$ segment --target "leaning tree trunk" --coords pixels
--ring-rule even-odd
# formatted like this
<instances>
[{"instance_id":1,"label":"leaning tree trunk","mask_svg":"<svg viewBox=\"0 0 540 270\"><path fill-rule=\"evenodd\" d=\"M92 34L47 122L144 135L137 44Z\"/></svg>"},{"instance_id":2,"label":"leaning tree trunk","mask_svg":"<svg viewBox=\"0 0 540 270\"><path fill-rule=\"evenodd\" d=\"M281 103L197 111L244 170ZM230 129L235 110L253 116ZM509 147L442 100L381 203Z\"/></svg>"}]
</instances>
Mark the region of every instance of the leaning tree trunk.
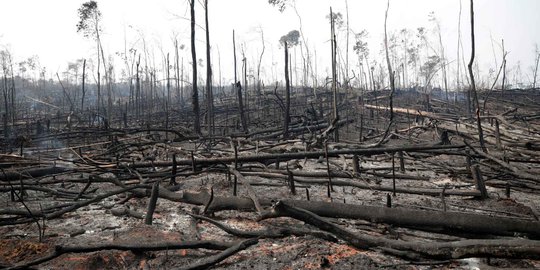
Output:
<instances>
[{"instance_id":1,"label":"leaning tree trunk","mask_svg":"<svg viewBox=\"0 0 540 270\"><path fill-rule=\"evenodd\" d=\"M191 43L192 65L193 74L192 79L193 83L192 84L192 102L194 117L194 130L196 134L201 134L200 120L199 111L200 111L199 106L199 101L197 85L197 64L196 49L195 45L196 41L195 36L195 0L190 1L191 25Z\"/></svg>"},{"instance_id":2,"label":"leaning tree trunk","mask_svg":"<svg viewBox=\"0 0 540 270\"><path fill-rule=\"evenodd\" d=\"M475 81L473 71L473 66L475 54L475 45L474 22L474 8L473 4L474 0L471 0L470 4L471 6L471 39L472 47L471 58L468 67L470 77L471 81L471 91L474 98L476 109L477 126L479 135L479 139L480 145L483 151L487 152L484 141L480 115L480 109L478 97L476 90Z\"/></svg>"}]
</instances>

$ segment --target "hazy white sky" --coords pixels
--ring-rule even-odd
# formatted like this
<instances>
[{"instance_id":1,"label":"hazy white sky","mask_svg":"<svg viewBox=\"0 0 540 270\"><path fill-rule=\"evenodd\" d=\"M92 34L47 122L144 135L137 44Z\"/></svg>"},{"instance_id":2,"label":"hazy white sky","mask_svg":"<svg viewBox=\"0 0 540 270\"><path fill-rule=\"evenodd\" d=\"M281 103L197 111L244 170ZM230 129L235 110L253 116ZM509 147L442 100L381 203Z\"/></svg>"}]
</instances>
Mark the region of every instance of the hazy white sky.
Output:
<instances>
[{"instance_id":1,"label":"hazy white sky","mask_svg":"<svg viewBox=\"0 0 540 270\"><path fill-rule=\"evenodd\" d=\"M42 64L51 72L64 71L68 62L76 59L94 57L94 43L76 32L77 10L85 0L0 0L0 46L8 46L18 61L33 55L38 55ZM278 45L279 38L291 30L299 28L299 19L291 7L281 13L266 0L209 0L210 12L210 23L213 63L216 76L218 69L218 48L221 57L222 77L230 78L232 74L232 30L236 29L238 44L245 44L248 61L253 63L261 48L259 29L263 29L266 42L266 51L264 59L265 73L270 77L272 63L277 63L276 70L281 73L282 50ZM124 50L124 35L127 36L128 47L142 48L141 36L145 38L147 45L155 51L156 63L161 64L162 53L172 52L172 37L177 36L181 44L186 44L183 55L186 64L189 60L189 13L187 0L98 0L98 5L103 15L103 41L105 53L112 55L116 52ZM494 39L497 58L500 63L501 53L498 43L504 38L506 48L510 53L508 57L508 67L513 68L519 60L525 80L533 61L535 43L540 44L540 0L475 0L477 53L482 69L495 68L491 39ZM405 28L415 29L422 26L429 28L434 27L428 20L428 13L433 10L441 23L444 44L450 61L456 58L459 0L391 0L391 4L388 24L389 31ZM329 43L329 26L325 18L331 5L335 12L341 12L345 16L345 0L296 0L296 7L302 19L304 33L310 47L316 48L320 75L325 73L328 65ZM377 56L381 45L386 0L349 0L350 29L358 32L366 28L370 34L369 45L372 56ZM470 53L469 0L462 0L462 35L464 39L465 57L468 61ZM198 28L198 58L204 59L204 33ZM198 22L203 25L203 7L197 3ZM344 44L343 37L338 43Z\"/></svg>"}]
</instances>

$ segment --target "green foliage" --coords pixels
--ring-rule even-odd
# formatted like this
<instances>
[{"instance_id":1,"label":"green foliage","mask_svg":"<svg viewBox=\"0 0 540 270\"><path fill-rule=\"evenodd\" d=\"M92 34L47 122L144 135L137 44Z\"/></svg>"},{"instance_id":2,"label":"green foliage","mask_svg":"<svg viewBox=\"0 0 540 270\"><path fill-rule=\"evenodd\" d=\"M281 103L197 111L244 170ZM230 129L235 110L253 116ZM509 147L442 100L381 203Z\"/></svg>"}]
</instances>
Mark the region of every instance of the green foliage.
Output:
<instances>
[{"instance_id":1,"label":"green foliage","mask_svg":"<svg viewBox=\"0 0 540 270\"><path fill-rule=\"evenodd\" d=\"M82 32L85 37L95 36L98 33L95 31L100 31L99 26L99 21L101 18L101 13L98 8L97 2L92 0L82 4L81 8L78 9L78 12L80 20L77 24L77 32Z\"/></svg>"},{"instance_id":2,"label":"green foliage","mask_svg":"<svg viewBox=\"0 0 540 270\"><path fill-rule=\"evenodd\" d=\"M287 44L287 47L290 48L299 44L299 40L300 34L298 30L293 30L288 33L288 34L281 37L280 40L280 44L282 45Z\"/></svg>"}]
</instances>

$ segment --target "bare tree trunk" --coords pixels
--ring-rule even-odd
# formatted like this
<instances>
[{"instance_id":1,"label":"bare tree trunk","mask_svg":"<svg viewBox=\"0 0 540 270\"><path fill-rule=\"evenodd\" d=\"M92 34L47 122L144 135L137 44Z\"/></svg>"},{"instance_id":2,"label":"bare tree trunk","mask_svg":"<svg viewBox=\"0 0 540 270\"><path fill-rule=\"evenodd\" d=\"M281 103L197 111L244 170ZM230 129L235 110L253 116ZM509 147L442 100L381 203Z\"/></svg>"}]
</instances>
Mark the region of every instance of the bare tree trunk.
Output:
<instances>
[{"instance_id":1,"label":"bare tree trunk","mask_svg":"<svg viewBox=\"0 0 540 270\"><path fill-rule=\"evenodd\" d=\"M240 119L244 133L248 133L247 123L246 120L244 112L244 108L242 94L242 87L240 81L237 80L237 67L235 39L235 33L233 29L233 44L234 66L234 75L235 81L233 87L235 87L237 92L238 105L239 109Z\"/></svg>"},{"instance_id":2,"label":"bare tree trunk","mask_svg":"<svg viewBox=\"0 0 540 270\"><path fill-rule=\"evenodd\" d=\"M98 50L98 81L99 82L99 60L100 52L101 54L101 58L104 69L105 75L105 82L107 85L108 102L107 117L107 121L110 122L111 113L112 107L111 87L109 78L108 73L109 75L106 65L103 48L102 46L100 37L99 32L99 27L97 23L96 23L95 27ZM99 83L98 83L98 94L100 91L99 87L100 89ZM98 113L99 115L99 110Z\"/></svg>"},{"instance_id":3,"label":"bare tree trunk","mask_svg":"<svg viewBox=\"0 0 540 270\"><path fill-rule=\"evenodd\" d=\"M167 90L166 109L166 129L168 129L169 117L169 108L171 101L171 95L170 90L171 86L170 81L170 68L169 53L167 53L166 64L166 73L167 79L166 86Z\"/></svg>"},{"instance_id":4,"label":"bare tree trunk","mask_svg":"<svg viewBox=\"0 0 540 270\"><path fill-rule=\"evenodd\" d=\"M214 130L214 116L213 101L212 78L211 56L210 51L210 37L209 33L208 12L208 0L205 0L205 13L206 35L206 47L207 69L206 87L207 95L207 114L208 120L207 124L208 134L213 136Z\"/></svg>"},{"instance_id":5,"label":"bare tree trunk","mask_svg":"<svg viewBox=\"0 0 540 270\"><path fill-rule=\"evenodd\" d=\"M136 90L135 97L136 115L138 120L140 119L141 109L141 100L142 102L141 93L141 86L139 73L140 59L140 53L136 64L136 87L135 92Z\"/></svg>"},{"instance_id":6,"label":"bare tree trunk","mask_svg":"<svg viewBox=\"0 0 540 270\"><path fill-rule=\"evenodd\" d=\"M192 82L193 80L192 87L192 102L194 117L194 130L196 134L200 135L201 133L200 120L199 116L200 112L199 105L199 101L197 85L197 62L196 51L195 26L195 0L190 0L191 26L191 45L192 63L193 75Z\"/></svg>"},{"instance_id":7,"label":"bare tree trunk","mask_svg":"<svg viewBox=\"0 0 540 270\"><path fill-rule=\"evenodd\" d=\"M97 51L98 54L97 59L98 59L97 68L97 114L99 117L100 112L101 102L101 83L100 64L100 58L99 47Z\"/></svg>"},{"instance_id":8,"label":"bare tree trunk","mask_svg":"<svg viewBox=\"0 0 540 270\"><path fill-rule=\"evenodd\" d=\"M85 92L86 94L85 87L86 71L86 59L84 59L83 62L83 67L82 84L82 90L81 107L81 112L84 111L84 106Z\"/></svg>"},{"instance_id":9,"label":"bare tree trunk","mask_svg":"<svg viewBox=\"0 0 540 270\"><path fill-rule=\"evenodd\" d=\"M447 62L444 47L442 40L441 30L440 27L439 22L437 22L438 35L440 47L441 55L441 60L442 68L441 68L443 75L443 79L445 90L446 102L449 102L448 90L447 73Z\"/></svg>"},{"instance_id":10,"label":"bare tree trunk","mask_svg":"<svg viewBox=\"0 0 540 270\"><path fill-rule=\"evenodd\" d=\"M257 69L257 93L260 98L261 92L261 82L260 73L262 60L265 50L264 33L261 27L260 31L261 31L262 50L259 57L259 61Z\"/></svg>"},{"instance_id":11,"label":"bare tree trunk","mask_svg":"<svg viewBox=\"0 0 540 270\"><path fill-rule=\"evenodd\" d=\"M284 139L287 139L288 137L290 118L290 89L289 68L289 59L288 46L287 41L284 41L283 43L285 55L285 61L284 68L285 76L286 92L285 109L284 114L283 131L283 135Z\"/></svg>"},{"instance_id":12,"label":"bare tree trunk","mask_svg":"<svg viewBox=\"0 0 540 270\"><path fill-rule=\"evenodd\" d=\"M538 68L540 60L540 51L539 53L537 48L536 53L537 54L536 57L535 66L533 78L533 89L536 89L537 76L538 72Z\"/></svg>"},{"instance_id":13,"label":"bare tree trunk","mask_svg":"<svg viewBox=\"0 0 540 270\"><path fill-rule=\"evenodd\" d=\"M345 0L346 10L346 51L345 62L346 60L345 67L345 79L346 85L344 86L348 89L350 88L349 81L349 34L350 30L349 25L349 15L348 2L349 1Z\"/></svg>"},{"instance_id":14,"label":"bare tree trunk","mask_svg":"<svg viewBox=\"0 0 540 270\"><path fill-rule=\"evenodd\" d=\"M16 120L16 115L17 113L15 101L16 99L16 90L14 73L13 68L13 60L14 59L10 58L11 76L11 97L10 95L11 100L11 104L12 120L13 125L15 124Z\"/></svg>"},{"instance_id":15,"label":"bare tree trunk","mask_svg":"<svg viewBox=\"0 0 540 270\"><path fill-rule=\"evenodd\" d=\"M245 53L243 48L242 52L243 58L243 64L244 92L244 107L245 105L244 111L245 119L246 123L249 122L249 100L248 83L249 83L247 79L247 58L245 57ZM247 129L247 124L246 126L246 131Z\"/></svg>"},{"instance_id":16,"label":"bare tree trunk","mask_svg":"<svg viewBox=\"0 0 540 270\"><path fill-rule=\"evenodd\" d=\"M180 98L181 106L183 109L185 101L184 98L184 67L183 62L184 64L183 58L182 56L181 63L181 67L180 82L181 86L180 87Z\"/></svg>"},{"instance_id":17,"label":"bare tree trunk","mask_svg":"<svg viewBox=\"0 0 540 270\"><path fill-rule=\"evenodd\" d=\"M237 61L236 54L235 37L235 31L233 28L233 48L234 66L234 87L237 83Z\"/></svg>"},{"instance_id":18,"label":"bare tree trunk","mask_svg":"<svg viewBox=\"0 0 540 270\"><path fill-rule=\"evenodd\" d=\"M336 58L337 45L335 31L335 23L332 9L330 6L331 29L331 48L332 70L332 80L333 102L333 122L337 121L339 120L339 116L337 107L338 103L337 85ZM339 142L339 130L337 127L334 132L334 138L335 142Z\"/></svg>"},{"instance_id":19,"label":"bare tree trunk","mask_svg":"<svg viewBox=\"0 0 540 270\"><path fill-rule=\"evenodd\" d=\"M388 48L387 27L387 22L389 7L389 0L387 2L387 8L385 14L384 30L385 40L385 45L386 59L388 68L390 83L391 91L389 99L390 115L390 125L392 125L393 120L394 116L393 105L393 95L395 91L395 80L394 75L395 75L392 69L391 62L389 57Z\"/></svg>"},{"instance_id":20,"label":"bare tree trunk","mask_svg":"<svg viewBox=\"0 0 540 270\"><path fill-rule=\"evenodd\" d=\"M460 48L461 28L461 20L462 4L461 0L459 0L459 5L458 26L458 32L457 51L457 59L456 57L457 64L457 68L456 75L457 73L456 80L456 93L459 93L460 89L460 75L461 77L460 70ZM455 95L454 103L455 102L456 104L457 100L457 95Z\"/></svg>"},{"instance_id":21,"label":"bare tree trunk","mask_svg":"<svg viewBox=\"0 0 540 270\"><path fill-rule=\"evenodd\" d=\"M182 98L181 96L180 83L181 78L180 77L180 66L178 46L178 41L175 39L175 83L178 101L181 102Z\"/></svg>"},{"instance_id":22,"label":"bare tree trunk","mask_svg":"<svg viewBox=\"0 0 540 270\"><path fill-rule=\"evenodd\" d=\"M474 98L476 109L477 126L479 134L479 139L480 145L483 151L487 152L484 141L480 115L480 107L478 97L476 90L475 81L473 71L473 66L475 54L475 45L474 22L474 0L471 0L470 2L471 26L471 37L472 49L470 61L468 65L469 73L471 81L471 86L470 90Z\"/></svg>"}]
</instances>

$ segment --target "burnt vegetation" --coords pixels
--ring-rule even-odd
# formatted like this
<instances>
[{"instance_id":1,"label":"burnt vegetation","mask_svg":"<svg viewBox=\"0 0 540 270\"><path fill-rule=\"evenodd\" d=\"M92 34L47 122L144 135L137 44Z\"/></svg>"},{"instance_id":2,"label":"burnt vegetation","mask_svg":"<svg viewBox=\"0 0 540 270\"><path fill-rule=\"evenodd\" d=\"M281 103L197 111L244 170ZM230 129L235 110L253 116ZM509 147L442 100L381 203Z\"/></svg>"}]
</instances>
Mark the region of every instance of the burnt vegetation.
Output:
<instances>
[{"instance_id":1,"label":"burnt vegetation","mask_svg":"<svg viewBox=\"0 0 540 270\"><path fill-rule=\"evenodd\" d=\"M488 76L480 76L475 60L474 0L463 6L463 13L470 13L471 49L458 45L457 58L447 55L436 13L429 14L430 30L423 28L388 31L387 20L394 12L389 1L384 15L384 38L380 55L369 51L367 30L354 32L347 13L328 10L328 50L317 52L310 46L300 24L300 29L283 29L283 37L274 41L280 78L261 75L262 58L266 57L264 32L260 29L262 45L258 55L248 55L245 45L231 29L234 59L212 59L208 13L213 1L187 1L191 37L188 51L175 37L173 49L152 61L146 45L109 56L102 45L103 15L96 1L85 2L79 9L76 30L94 44L94 55L71 62L65 72L50 77L36 56L17 62L7 48L0 50L1 149L0 267L10 269L120 269L241 269L365 269L423 267L465 268L469 266L527 268L540 266L540 93L537 82L540 53L536 48L530 81L523 82L505 66L508 53L501 41L502 61ZM220 65L234 65L234 81L223 85ZM267 3L282 12L296 8L294 1L271 0ZM317 67L317 54L329 57L332 66ZM205 43L204 52L197 51L195 40ZM204 22L196 22L196 11L204 14ZM316 69L327 69L327 77L321 78Z\"/></svg>"}]
</instances>

